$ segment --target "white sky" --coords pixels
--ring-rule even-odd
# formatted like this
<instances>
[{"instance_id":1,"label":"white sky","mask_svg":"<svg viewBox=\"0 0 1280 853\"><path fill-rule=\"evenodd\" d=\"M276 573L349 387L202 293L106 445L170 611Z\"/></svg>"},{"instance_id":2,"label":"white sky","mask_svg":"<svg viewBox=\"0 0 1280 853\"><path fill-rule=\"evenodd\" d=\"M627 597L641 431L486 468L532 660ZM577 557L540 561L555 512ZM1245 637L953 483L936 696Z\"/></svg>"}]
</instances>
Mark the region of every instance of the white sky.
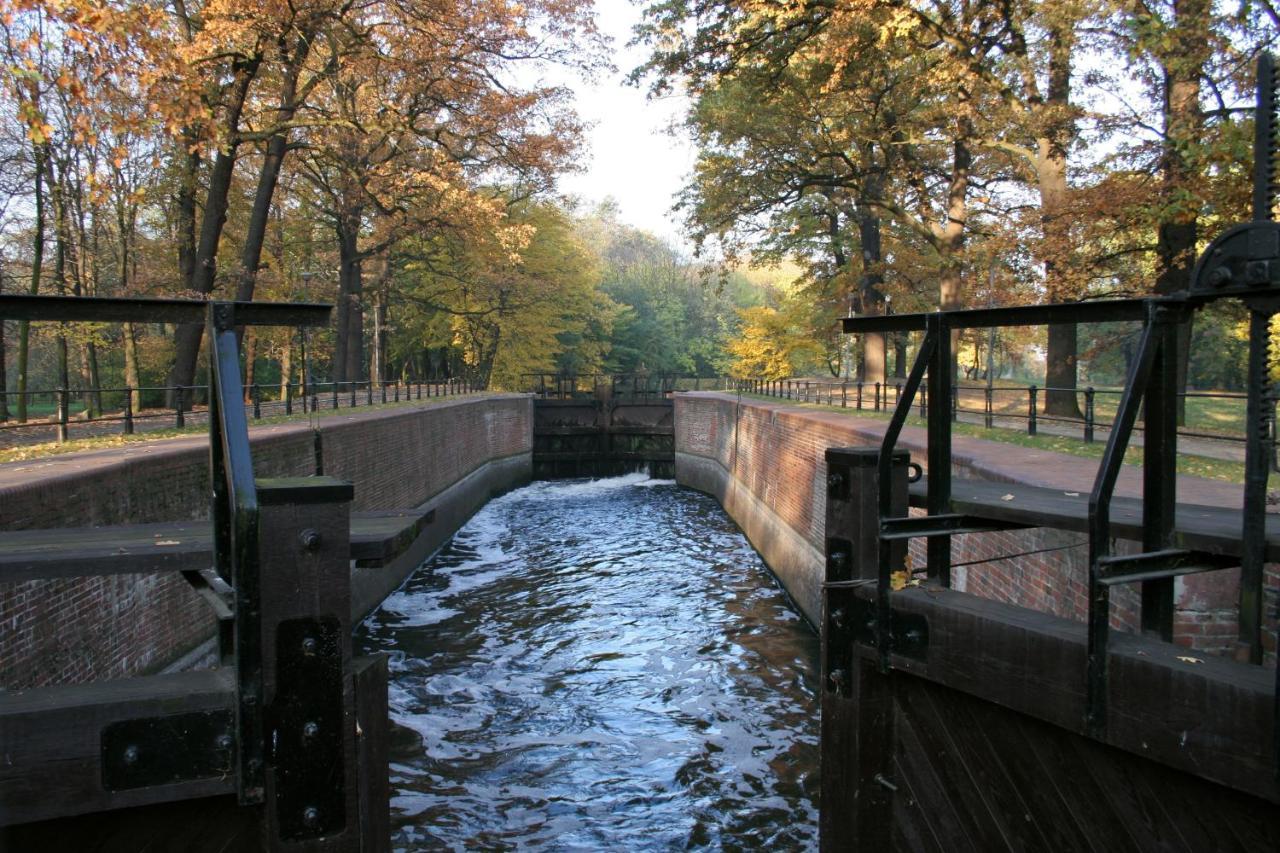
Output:
<instances>
[{"instance_id":1,"label":"white sky","mask_svg":"<svg viewBox=\"0 0 1280 853\"><path fill-rule=\"evenodd\" d=\"M649 231L682 246L686 246L678 218L670 209L694 162L694 148L682 131L677 138L667 132L668 126L682 117L687 101L682 95L650 101L644 87L628 86L624 76L647 58L645 48L627 47L633 25L640 21L640 11L627 0L595 0L599 30L614 41L610 57L617 70L613 74L603 75L593 84L577 81L571 84L577 95L576 110L589 127L582 172L565 176L560 183L561 192L579 197L590 206L611 196L618 204L621 221Z\"/></svg>"}]
</instances>

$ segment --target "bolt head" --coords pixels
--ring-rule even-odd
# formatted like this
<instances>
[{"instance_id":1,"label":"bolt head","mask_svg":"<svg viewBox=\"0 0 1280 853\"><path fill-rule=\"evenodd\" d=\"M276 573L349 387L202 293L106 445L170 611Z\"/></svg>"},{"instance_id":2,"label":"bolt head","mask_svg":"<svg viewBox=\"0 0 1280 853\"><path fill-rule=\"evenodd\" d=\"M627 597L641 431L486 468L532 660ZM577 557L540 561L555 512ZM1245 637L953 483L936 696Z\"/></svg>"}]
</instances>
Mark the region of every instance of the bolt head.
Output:
<instances>
[{"instance_id":1,"label":"bolt head","mask_svg":"<svg viewBox=\"0 0 1280 853\"><path fill-rule=\"evenodd\" d=\"M319 550L322 544L322 538L320 533L313 529L309 528L304 530L300 534L300 541L303 548L308 551L314 552Z\"/></svg>"},{"instance_id":2,"label":"bolt head","mask_svg":"<svg viewBox=\"0 0 1280 853\"><path fill-rule=\"evenodd\" d=\"M309 657L315 655L318 650L318 641L313 637L309 636L304 638L301 643L301 650L304 655Z\"/></svg>"},{"instance_id":3,"label":"bolt head","mask_svg":"<svg viewBox=\"0 0 1280 853\"><path fill-rule=\"evenodd\" d=\"M309 739L315 737L319 732L319 727L317 723L313 721L308 721L303 725L302 732L303 736Z\"/></svg>"},{"instance_id":4,"label":"bolt head","mask_svg":"<svg viewBox=\"0 0 1280 853\"><path fill-rule=\"evenodd\" d=\"M124 751L123 756L123 760L125 764L130 765L136 764L139 758L139 748L135 745L128 745Z\"/></svg>"},{"instance_id":5,"label":"bolt head","mask_svg":"<svg viewBox=\"0 0 1280 853\"><path fill-rule=\"evenodd\" d=\"M303 824L308 828L315 828L319 823L319 810L313 806L309 806L303 809L302 820Z\"/></svg>"}]
</instances>

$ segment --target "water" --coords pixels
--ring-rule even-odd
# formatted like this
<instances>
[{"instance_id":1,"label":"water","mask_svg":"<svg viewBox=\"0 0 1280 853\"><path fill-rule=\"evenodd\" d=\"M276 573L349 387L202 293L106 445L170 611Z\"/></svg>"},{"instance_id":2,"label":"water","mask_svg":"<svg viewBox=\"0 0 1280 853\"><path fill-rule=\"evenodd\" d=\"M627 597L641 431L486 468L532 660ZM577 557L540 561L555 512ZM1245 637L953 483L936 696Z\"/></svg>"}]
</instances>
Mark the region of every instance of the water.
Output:
<instances>
[{"instance_id":1,"label":"water","mask_svg":"<svg viewBox=\"0 0 1280 853\"><path fill-rule=\"evenodd\" d=\"M635 474L610 480L540 482L491 502L358 628L357 648L391 653L390 707L395 729L391 757L394 846L401 849L550 849L559 850L731 848L810 849L817 844L818 642L749 544L713 499Z\"/></svg>"}]
</instances>

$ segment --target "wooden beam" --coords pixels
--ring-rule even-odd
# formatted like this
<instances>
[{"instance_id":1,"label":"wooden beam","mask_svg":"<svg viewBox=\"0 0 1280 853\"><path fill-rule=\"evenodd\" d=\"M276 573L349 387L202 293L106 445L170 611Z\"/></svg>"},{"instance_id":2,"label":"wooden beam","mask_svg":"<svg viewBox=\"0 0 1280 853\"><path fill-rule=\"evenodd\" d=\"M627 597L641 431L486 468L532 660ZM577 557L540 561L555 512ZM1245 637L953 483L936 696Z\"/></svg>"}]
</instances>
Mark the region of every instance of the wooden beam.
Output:
<instances>
[{"instance_id":1,"label":"wooden beam","mask_svg":"<svg viewBox=\"0 0 1280 853\"><path fill-rule=\"evenodd\" d=\"M0 532L0 582L121 574L150 574L204 568L212 566L212 530L208 521ZM386 564L410 545L434 516L434 509L377 511L351 514L350 558L363 567L375 567Z\"/></svg>"},{"instance_id":2,"label":"wooden beam","mask_svg":"<svg viewBox=\"0 0 1280 853\"><path fill-rule=\"evenodd\" d=\"M114 791L104 789L103 730L111 724L125 721L214 711L231 712L236 702L233 680L230 670L207 670L0 694L0 740L3 744L4 761L0 762L0 826L100 811L234 792L234 779L229 773L197 780Z\"/></svg>"},{"instance_id":3,"label":"wooden beam","mask_svg":"<svg viewBox=\"0 0 1280 853\"><path fill-rule=\"evenodd\" d=\"M1175 645L1130 634L1113 633L1109 658L1108 723L1104 743L1279 804L1280 790L1272 757L1274 671L1197 653ZM895 614L918 614L927 621L927 647L922 658L891 655L893 667L970 694L1080 734L1085 734L1086 625L1039 612L928 585L892 593L891 605ZM855 588L856 596L874 601L874 587ZM875 648L859 645L856 651L861 656L876 656Z\"/></svg>"}]
</instances>

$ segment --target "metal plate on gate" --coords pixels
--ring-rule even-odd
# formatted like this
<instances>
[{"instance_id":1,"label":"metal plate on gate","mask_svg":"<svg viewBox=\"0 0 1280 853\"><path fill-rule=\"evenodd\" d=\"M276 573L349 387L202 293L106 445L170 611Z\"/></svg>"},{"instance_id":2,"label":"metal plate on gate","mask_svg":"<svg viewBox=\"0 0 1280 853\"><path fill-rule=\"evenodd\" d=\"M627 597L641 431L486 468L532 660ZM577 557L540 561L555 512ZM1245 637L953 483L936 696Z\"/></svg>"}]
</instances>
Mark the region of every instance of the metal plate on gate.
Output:
<instances>
[{"instance_id":1,"label":"metal plate on gate","mask_svg":"<svg viewBox=\"0 0 1280 853\"><path fill-rule=\"evenodd\" d=\"M346 826L346 805L344 751L343 681L340 622L335 616L285 620L277 626L277 668L272 733L276 815L281 838L286 841L308 839L341 832Z\"/></svg>"},{"instance_id":2,"label":"metal plate on gate","mask_svg":"<svg viewBox=\"0 0 1280 853\"><path fill-rule=\"evenodd\" d=\"M225 776L232 772L233 714L229 709L122 721L109 724L102 729L101 742L102 787L108 791L120 791Z\"/></svg>"}]
</instances>

